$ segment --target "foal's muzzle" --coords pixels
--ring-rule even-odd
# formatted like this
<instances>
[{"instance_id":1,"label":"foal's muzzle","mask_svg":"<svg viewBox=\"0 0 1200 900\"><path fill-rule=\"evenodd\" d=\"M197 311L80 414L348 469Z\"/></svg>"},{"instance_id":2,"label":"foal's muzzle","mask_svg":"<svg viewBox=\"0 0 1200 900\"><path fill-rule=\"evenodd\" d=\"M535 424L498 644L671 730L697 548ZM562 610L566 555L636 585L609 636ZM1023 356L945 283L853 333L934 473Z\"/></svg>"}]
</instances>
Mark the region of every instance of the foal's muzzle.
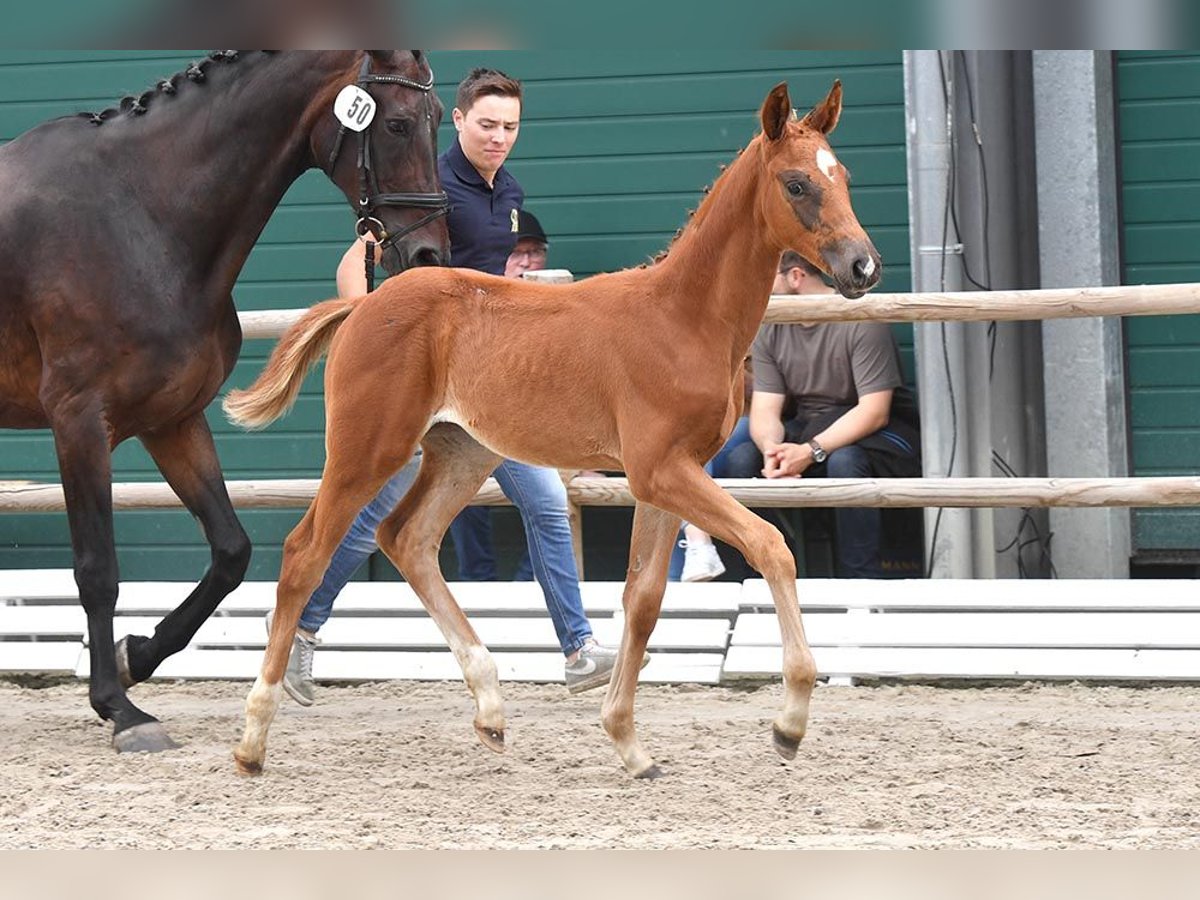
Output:
<instances>
[{"instance_id":1,"label":"foal's muzzle","mask_svg":"<svg viewBox=\"0 0 1200 900\"><path fill-rule=\"evenodd\" d=\"M850 299L858 299L878 284L882 274L882 260L871 242L853 244L843 243L823 255L836 287L842 295Z\"/></svg>"}]
</instances>

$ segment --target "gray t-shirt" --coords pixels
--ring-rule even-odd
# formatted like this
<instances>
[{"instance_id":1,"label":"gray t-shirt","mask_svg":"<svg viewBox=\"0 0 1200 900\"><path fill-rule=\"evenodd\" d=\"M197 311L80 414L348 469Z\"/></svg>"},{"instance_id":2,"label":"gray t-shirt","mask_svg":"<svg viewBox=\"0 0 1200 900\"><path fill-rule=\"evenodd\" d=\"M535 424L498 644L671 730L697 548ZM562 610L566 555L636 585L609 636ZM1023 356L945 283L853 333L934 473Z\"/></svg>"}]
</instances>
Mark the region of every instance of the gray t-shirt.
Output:
<instances>
[{"instance_id":1,"label":"gray t-shirt","mask_svg":"<svg viewBox=\"0 0 1200 900\"><path fill-rule=\"evenodd\" d=\"M903 383L899 351L889 324L876 322L835 322L809 325L797 324L767 324L762 326L753 344L752 355L756 391L787 395L796 401L798 417L807 419L836 407L855 406L861 395L902 387Z\"/></svg>"}]
</instances>

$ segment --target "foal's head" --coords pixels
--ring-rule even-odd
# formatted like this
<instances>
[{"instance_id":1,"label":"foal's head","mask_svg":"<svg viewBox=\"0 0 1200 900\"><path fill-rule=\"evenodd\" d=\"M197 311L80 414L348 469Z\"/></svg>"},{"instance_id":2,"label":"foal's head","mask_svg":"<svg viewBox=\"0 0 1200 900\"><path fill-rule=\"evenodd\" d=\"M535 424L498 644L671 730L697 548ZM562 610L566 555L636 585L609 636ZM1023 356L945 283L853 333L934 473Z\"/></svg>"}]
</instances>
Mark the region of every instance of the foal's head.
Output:
<instances>
[{"instance_id":1,"label":"foal's head","mask_svg":"<svg viewBox=\"0 0 1200 900\"><path fill-rule=\"evenodd\" d=\"M377 240L392 235L393 240L385 241L380 262L390 274L415 266L449 264L449 237L444 214L439 214L437 198L443 199L437 168L437 131L445 109L432 88L433 74L422 51L397 50L371 50L365 61L361 58L337 87L356 84L371 97L352 109L363 110L359 124L366 122L361 139L366 144L365 157L360 154L360 136L347 130L338 143L338 121L328 114L312 135L314 157L357 209L364 197L371 202L359 230L369 227Z\"/></svg>"},{"instance_id":2,"label":"foal's head","mask_svg":"<svg viewBox=\"0 0 1200 900\"><path fill-rule=\"evenodd\" d=\"M826 137L836 127L841 111L842 88L836 81L826 99L803 117L797 120L784 82L770 91L761 110L763 137L761 145L767 176L762 181L758 197L771 239L783 248L794 249L832 278L835 286L844 296L857 299L877 284L881 274L881 257L856 218L848 194L849 173L832 151Z\"/></svg>"}]
</instances>

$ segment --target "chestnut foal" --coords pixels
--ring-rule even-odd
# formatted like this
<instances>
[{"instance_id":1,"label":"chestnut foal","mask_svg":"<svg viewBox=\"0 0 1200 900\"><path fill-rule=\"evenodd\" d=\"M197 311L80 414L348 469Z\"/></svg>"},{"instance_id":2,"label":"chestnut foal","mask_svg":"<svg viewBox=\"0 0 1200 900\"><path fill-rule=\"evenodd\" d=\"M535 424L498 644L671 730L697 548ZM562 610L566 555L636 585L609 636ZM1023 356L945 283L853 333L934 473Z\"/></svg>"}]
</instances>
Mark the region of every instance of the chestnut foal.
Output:
<instances>
[{"instance_id":1,"label":"chestnut foal","mask_svg":"<svg viewBox=\"0 0 1200 900\"><path fill-rule=\"evenodd\" d=\"M629 773L642 778L661 774L636 737L633 710L638 671L665 589L669 555L682 517L738 549L769 583L783 633L785 702L773 728L775 748L792 759L805 732L816 668L801 625L793 558L777 530L726 495L702 469L721 446L741 412L743 359L762 319L780 252L792 247L827 273L846 297L860 297L880 280L881 259L851 210L846 171L826 143L841 114L841 84L836 82L826 99L801 119L795 116L785 83L771 90L761 109L762 131L720 177L665 256L651 266L596 276L571 285L537 285L458 269L418 269L390 279L368 297L319 303L285 334L255 385L226 399L228 416L245 427L262 427L284 414L294 401L305 373L326 352L327 459L321 486L310 509L286 541L274 622L260 676L248 695L245 734L234 755L241 773L260 772L296 623L352 519L420 445L425 449L419 475L408 495L378 530L379 545L416 591L459 661L477 709L474 727L486 747L503 750L505 721L495 664L447 588L438 566L438 548L449 524L503 457L559 468L625 470L636 504L624 598L625 622L619 660L602 710L602 721Z\"/></svg>"}]
</instances>

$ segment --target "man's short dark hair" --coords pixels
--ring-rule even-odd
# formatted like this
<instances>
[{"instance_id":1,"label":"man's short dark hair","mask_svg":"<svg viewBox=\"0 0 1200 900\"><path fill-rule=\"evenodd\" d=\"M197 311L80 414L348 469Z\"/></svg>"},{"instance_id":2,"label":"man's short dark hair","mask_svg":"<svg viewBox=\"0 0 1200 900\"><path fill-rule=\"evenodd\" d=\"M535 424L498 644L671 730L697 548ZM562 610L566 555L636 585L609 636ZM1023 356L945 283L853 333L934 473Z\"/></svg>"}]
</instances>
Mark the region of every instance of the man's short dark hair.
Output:
<instances>
[{"instance_id":1,"label":"man's short dark hair","mask_svg":"<svg viewBox=\"0 0 1200 900\"><path fill-rule=\"evenodd\" d=\"M498 70L486 68L475 68L460 82L456 96L456 107L465 114L481 97L492 95L504 97L514 97L519 101L523 101L523 90L521 82Z\"/></svg>"},{"instance_id":2,"label":"man's short dark hair","mask_svg":"<svg viewBox=\"0 0 1200 900\"><path fill-rule=\"evenodd\" d=\"M781 257L778 270L781 273L786 273L793 268L800 268L805 271L807 275L820 277L821 273L820 270L810 263L796 251L790 250L785 250Z\"/></svg>"}]
</instances>

